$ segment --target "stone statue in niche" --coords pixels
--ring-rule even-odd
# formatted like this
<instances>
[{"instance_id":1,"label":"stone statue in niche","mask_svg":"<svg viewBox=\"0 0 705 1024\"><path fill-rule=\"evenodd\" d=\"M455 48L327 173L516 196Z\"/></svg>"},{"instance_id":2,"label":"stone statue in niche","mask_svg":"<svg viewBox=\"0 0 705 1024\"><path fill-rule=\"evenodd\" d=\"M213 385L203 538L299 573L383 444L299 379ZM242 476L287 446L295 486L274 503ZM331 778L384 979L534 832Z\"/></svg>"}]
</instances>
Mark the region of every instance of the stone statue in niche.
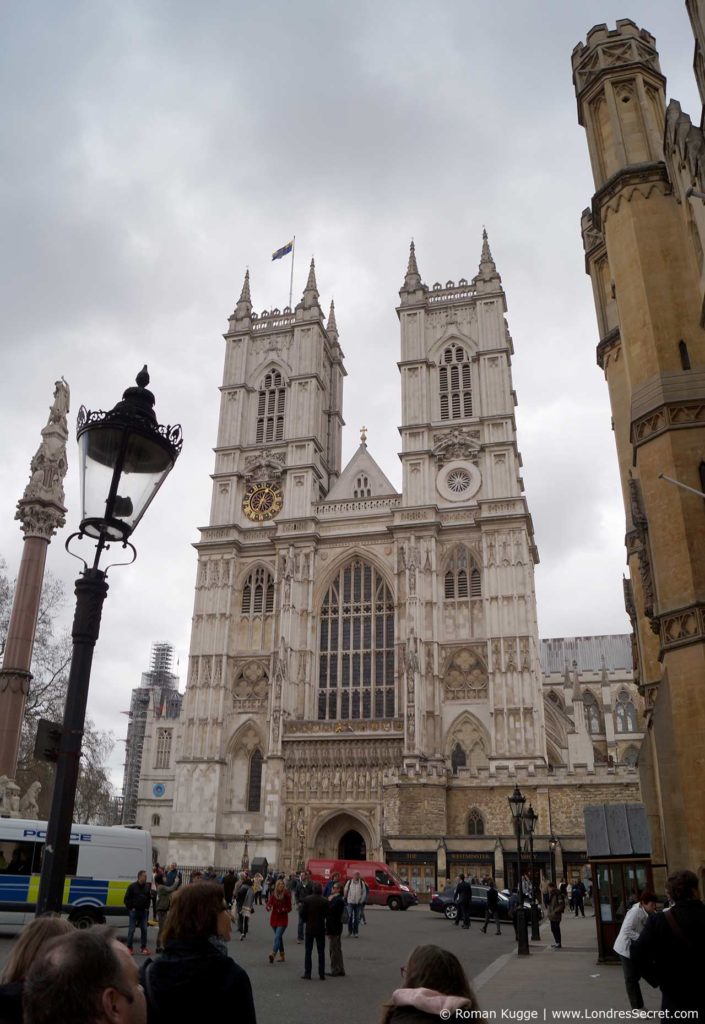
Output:
<instances>
[{"instance_id":1,"label":"stone statue in niche","mask_svg":"<svg viewBox=\"0 0 705 1024\"><path fill-rule=\"evenodd\" d=\"M288 808L286 812L285 825L285 831L286 835L291 835L293 826L293 814L291 808Z\"/></svg>"}]
</instances>

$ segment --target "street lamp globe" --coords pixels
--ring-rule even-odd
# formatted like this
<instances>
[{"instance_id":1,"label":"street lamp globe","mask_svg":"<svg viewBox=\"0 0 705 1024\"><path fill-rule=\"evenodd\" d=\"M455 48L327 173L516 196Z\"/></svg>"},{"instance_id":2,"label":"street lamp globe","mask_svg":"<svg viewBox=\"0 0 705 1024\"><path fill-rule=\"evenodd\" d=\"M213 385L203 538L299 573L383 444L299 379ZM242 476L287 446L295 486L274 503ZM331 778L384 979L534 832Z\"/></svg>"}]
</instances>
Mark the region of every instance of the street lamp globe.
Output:
<instances>
[{"instance_id":1,"label":"street lamp globe","mask_svg":"<svg viewBox=\"0 0 705 1024\"><path fill-rule=\"evenodd\" d=\"M147 388L149 377L146 365L136 378L137 386L126 389L121 400L111 411L89 411L82 405L78 416L77 431L81 493L81 514L80 533L98 539L100 548L109 541L126 542L174 465L183 443L180 426L165 426L158 424L154 410L155 397Z\"/></svg>"},{"instance_id":2,"label":"street lamp globe","mask_svg":"<svg viewBox=\"0 0 705 1024\"><path fill-rule=\"evenodd\" d=\"M513 818L516 824L521 819L524 805L526 801L526 799L521 792L517 784L512 795L508 800Z\"/></svg>"},{"instance_id":3,"label":"street lamp globe","mask_svg":"<svg viewBox=\"0 0 705 1024\"><path fill-rule=\"evenodd\" d=\"M534 833L537 820L539 816L533 809L530 803L528 809L523 813L524 830L526 834L530 836Z\"/></svg>"}]
</instances>

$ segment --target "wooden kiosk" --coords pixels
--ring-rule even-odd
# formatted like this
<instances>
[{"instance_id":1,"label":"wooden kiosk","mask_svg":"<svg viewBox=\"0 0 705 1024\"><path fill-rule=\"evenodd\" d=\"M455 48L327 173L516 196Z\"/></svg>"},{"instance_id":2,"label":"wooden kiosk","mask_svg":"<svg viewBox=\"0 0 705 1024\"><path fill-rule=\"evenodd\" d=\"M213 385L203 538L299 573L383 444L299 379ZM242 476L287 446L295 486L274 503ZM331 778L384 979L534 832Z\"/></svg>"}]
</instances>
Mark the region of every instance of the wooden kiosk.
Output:
<instances>
[{"instance_id":1,"label":"wooden kiosk","mask_svg":"<svg viewBox=\"0 0 705 1024\"><path fill-rule=\"evenodd\" d=\"M613 946L627 911L638 899L642 891L653 888L650 838L644 804L611 804L589 805L584 808L585 831L587 843L587 854L592 876L592 899L596 921L599 963L620 961Z\"/></svg>"}]
</instances>

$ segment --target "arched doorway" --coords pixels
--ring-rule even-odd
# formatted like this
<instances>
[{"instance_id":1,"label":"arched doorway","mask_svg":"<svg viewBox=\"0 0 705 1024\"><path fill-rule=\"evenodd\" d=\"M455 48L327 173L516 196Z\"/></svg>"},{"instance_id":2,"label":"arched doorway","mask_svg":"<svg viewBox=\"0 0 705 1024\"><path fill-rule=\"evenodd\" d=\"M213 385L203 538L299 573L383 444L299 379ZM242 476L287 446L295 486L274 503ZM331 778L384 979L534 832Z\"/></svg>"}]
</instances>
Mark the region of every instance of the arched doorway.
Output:
<instances>
[{"instance_id":1,"label":"arched doorway","mask_svg":"<svg viewBox=\"0 0 705 1024\"><path fill-rule=\"evenodd\" d=\"M374 837L368 825L358 816L344 811L326 817L320 826L314 830L314 837L310 848L312 857L324 859L346 859L351 860L375 858L376 852Z\"/></svg>"},{"instance_id":2,"label":"arched doorway","mask_svg":"<svg viewBox=\"0 0 705 1024\"><path fill-rule=\"evenodd\" d=\"M362 835L356 829L352 829L344 833L339 842L338 847L338 858L342 860L367 860L366 844Z\"/></svg>"}]
</instances>

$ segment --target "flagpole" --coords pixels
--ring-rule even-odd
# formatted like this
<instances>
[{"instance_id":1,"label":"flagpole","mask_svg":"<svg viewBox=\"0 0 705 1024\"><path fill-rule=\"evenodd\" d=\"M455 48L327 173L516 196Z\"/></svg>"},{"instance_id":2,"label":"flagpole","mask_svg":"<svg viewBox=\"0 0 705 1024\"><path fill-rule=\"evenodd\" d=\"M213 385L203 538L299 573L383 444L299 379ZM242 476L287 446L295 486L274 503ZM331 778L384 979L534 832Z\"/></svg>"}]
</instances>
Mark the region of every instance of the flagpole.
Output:
<instances>
[{"instance_id":1,"label":"flagpole","mask_svg":"<svg viewBox=\"0 0 705 1024\"><path fill-rule=\"evenodd\" d=\"M289 306L290 310L292 308L293 286L294 259L295 253L295 234L292 239L292 259L290 281Z\"/></svg>"}]
</instances>

